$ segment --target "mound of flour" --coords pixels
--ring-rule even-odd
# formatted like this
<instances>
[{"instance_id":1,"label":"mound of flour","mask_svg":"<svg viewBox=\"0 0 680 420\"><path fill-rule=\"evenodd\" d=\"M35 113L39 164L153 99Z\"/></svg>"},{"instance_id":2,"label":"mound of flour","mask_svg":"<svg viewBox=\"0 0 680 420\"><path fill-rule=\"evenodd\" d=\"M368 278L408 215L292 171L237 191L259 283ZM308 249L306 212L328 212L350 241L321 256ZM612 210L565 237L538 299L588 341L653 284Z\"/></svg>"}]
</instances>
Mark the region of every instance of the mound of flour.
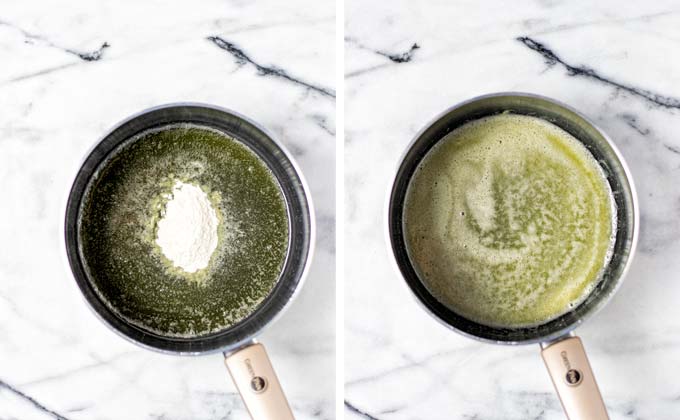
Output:
<instances>
[{"instance_id":1,"label":"mound of flour","mask_svg":"<svg viewBox=\"0 0 680 420\"><path fill-rule=\"evenodd\" d=\"M156 242L165 256L176 266L189 273L193 273L208 266L210 259L218 244L218 229L219 220L208 196L200 187L192 184L177 181L173 188L171 196L158 223Z\"/></svg>"}]
</instances>

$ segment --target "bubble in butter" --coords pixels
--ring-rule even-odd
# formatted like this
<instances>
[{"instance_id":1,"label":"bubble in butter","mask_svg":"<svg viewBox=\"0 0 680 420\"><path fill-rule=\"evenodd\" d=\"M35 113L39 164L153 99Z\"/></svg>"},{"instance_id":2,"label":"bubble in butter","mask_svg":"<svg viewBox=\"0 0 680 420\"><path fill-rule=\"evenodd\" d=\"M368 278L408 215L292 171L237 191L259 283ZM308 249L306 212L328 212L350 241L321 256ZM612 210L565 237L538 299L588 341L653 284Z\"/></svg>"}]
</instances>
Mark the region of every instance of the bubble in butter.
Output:
<instances>
[{"instance_id":1,"label":"bubble in butter","mask_svg":"<svg viewBox=\"0 0 680 420\"><path fill-rule=\"evenodd\" d=\"M567 312L585 299L599 278L610 257L615 229L614 206L609 186L600 167L584 145L564 130L540 118L506 113L469 122L453 131L435 145L420 162L408 186L403 216L405 238L409 256L422 282L437 299L455 312L476 322L496 327L524 327L542 324Z\"/></svg>"}]
</instances>

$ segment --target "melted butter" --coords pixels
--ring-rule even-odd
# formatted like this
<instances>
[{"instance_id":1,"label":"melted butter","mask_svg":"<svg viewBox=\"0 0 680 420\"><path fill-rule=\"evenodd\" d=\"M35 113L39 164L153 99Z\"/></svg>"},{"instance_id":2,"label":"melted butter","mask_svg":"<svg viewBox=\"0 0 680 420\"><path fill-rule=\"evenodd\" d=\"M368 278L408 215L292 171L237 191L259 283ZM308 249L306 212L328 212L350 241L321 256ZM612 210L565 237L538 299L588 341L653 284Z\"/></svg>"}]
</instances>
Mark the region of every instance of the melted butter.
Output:
<instances>
[{"instance_id":1,"label":"melted butter","mask_svg":"<svg viewBox=\"0 0 680 420\"><path fill-rule=\"evenodd\" d=\"M283 269L288 249L289 227L285 200L278 181L264 161L243 143L209 127L181 123L147 130L125 143L113 158L100 167L91 180L83 200L78 233L81 257L94 289L102 301L119 316L128 322L151 333L173 337L195 337L225 330L252 315L274 288ZM207 195L219 221L217 228L218 243L206 268L189 273L174 265L163 253L156 242L159 221L174 186L178 181L199 186Z\"/></svg>"},{"instance_id":2,"label":"melted butter","mask_svg":"<svg viewBox=\"0 0 680 420\"><path fill-rule=\"evenodd\" d=\"M589 294L609 259L615 230L611 192L601 169L591 154L577 139L553 124L538 118L511 114L501 114L467 123L449 134L430 150L416 170L408 188L404 211L404 228L409 255L422 281L435 297L454 311L474 321L493 326L514 327L537 325L558 317L577 305Z\"/></svg>"}]
</instances>

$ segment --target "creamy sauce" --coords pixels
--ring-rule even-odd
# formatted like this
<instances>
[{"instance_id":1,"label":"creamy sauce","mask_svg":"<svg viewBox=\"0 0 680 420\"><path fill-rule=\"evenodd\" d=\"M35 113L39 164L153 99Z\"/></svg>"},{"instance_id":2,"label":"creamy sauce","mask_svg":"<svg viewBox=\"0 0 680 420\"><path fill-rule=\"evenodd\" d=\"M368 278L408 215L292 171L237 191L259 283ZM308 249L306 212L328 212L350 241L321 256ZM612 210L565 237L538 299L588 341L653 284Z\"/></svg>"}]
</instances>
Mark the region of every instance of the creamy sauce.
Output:
<instances>
[{"instance_id":1,"label":"creamy sauce","mask_svg":"<svg viewBox=\"0 0 680 420\"><path fill-rule=\"evenodd\" d=\"M611 191L600 167L582 143L560 128L539 118L510 114L501 114L467 123L449 134L430 150L416 170L408 188L404 212L404 228L409 255L422 281L435 297L454 311L474 321L493 326L514 327L537 325L558 317L580 303L593 288L610 256L615 231Z\"/></svg>"}]
</instances>

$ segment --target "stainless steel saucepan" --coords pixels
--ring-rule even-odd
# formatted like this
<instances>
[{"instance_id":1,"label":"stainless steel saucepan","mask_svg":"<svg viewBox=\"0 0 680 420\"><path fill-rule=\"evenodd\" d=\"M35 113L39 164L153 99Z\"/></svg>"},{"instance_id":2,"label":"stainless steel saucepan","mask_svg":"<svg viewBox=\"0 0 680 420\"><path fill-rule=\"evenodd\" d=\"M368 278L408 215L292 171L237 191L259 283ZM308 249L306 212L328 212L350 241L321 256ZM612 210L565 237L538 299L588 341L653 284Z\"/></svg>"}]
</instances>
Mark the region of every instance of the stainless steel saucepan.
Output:
<instances>
[{"instance_id":1,"label":"stainless steel saucepan","mask_svg":"<svg viewBox=\"0 0 680 420\"><path fill-rule=\"evenodd\" d=\"M468 337L485 342L510 345L540 343L542 356L567 416L571 419L603 420L608 418L607 411L590 366L581 340L572 333L575 328L605 306L620 286L629 266L636 247L639 222L637 197L630 173L621 155L607 135L576 110L549 98L525 93L498 93L474 98L448 109L418 133L400 161L387 203L387 235L396 264L407 285L420 303L433 317L451 329ZM428 290L418 276L407 253L404 232L404 202L409 182L420 162L432 147L450 132L466 122L504 112L509 112L542 118L569 132L587 148L600 165L611 188L616 207L616 222L615 242L612 256L597 284L583 302L568 312L541 325L523 328L500 328L478 323L465 318L438 301Z\"/></svg>"},{"instance_id":2,"label":"stainless steel saucepan","mask_svg":"<svg viewBox=\"0 0 680 420\"><path fill-rule=\"evenodd\" d=\"M210 105L187 103L177 103L148 109L125 120L109 131L88 154L74 179L66 204L63 229L65 251L71 271L80 290L91 308L107 326L123 337L145 348L180 355L197 355L223 351L228 369L251 416L256 420L273 419L293 419L293 415L263 346L255 341L255 336L282 314L301 287L311 261L315 237L315 224L311 197L303 176L292 158L280 143L256 123L231 111ZM175 123L189 123L218 130L244 144L262 159L277 179L286 203L289 227L289 241L286 259L279 278L271 292L250 316L230 327L215 333L187 338L166 336L135 326L118 315L106 305L95 291L92 280L88 277L79 248L78 230L81 218L81 206L88 183L99 168L115 157L120 145L146 130Z\"/></svg>"}]
</instances>

